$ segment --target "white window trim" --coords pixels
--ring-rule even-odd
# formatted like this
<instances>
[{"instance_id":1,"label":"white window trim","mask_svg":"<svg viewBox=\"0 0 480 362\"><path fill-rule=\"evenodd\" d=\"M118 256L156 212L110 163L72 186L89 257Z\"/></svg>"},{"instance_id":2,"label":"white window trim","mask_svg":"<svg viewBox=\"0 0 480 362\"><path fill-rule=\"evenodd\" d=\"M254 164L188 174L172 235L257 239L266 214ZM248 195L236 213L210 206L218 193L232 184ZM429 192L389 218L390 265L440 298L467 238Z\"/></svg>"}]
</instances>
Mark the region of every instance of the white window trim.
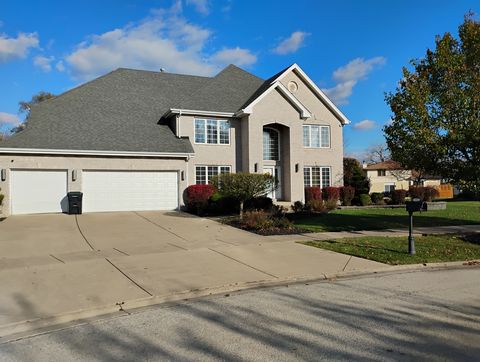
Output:
<instances>
[{"instance_id":1,"label":"white window trim","mask_svg":"<svg viewBox=\"0 0 480 362\"><path fill-rule=\"evenodd\" d=\"M193 122L194 134L194 144L206 145L219 146L227 146L231 144L231 127L230 123L231 123L229 120L212 118L194 118ZM217 123L217 143L208 143L207 140L207 124L209 120L212 121L216 121ZM201 120L205 121L204 129L205 133L205 142L197 142L196 139L196 122L197 120ZM228 122L229 126L228 131L228 143L220 143L220 122L223 121Z\"/></svg>"},{"instance_id":2,"label":"white window trim","mask_svg":"<svg viewBox=\"0 0 480 362\"><path fill-rule=\"evenodd\" d=\"M387 191L386 188L388 186L393 186L395 190L396 186L395 182L387 182L385 183L384 184L384 192L390 192L392 191Z\"/></svg>"},{"instance_id":3,"label":"white window trim","mask_svg":"<svg viewBox=\"0 0 480 362\"><path fill-rule=\"evenodd\" d=\"M332 186L332 173L331 166L304 166L303 169L307 168L310 169L310 175L309 186L305 186L305 184L304 183L304 187L313 187L312 184L312 173L313 175L312 169L315 168L319 168L320 170L320 188L324 189L322 188L327 187L323 185L322 169L328 168L329 169L330 181L330 185L328 186ZM303 176L305 177L305 173Z\"/></svg>"},{"instance_id":4,"label":"white window trim","mask_svg":"<svg viewBox=\"0 0 480 362\"><path fill-rule=\"evenodd\" d=\"M304 146L304 148L317 149L321 148L324 149L330 149L331 147L331 127L328 125L307 124L306 124L305 123L302 127L302 139ZM313 127L318 127L320 128L319 133L319 142L320 146L316 147L312 146L312 135L311 128ZM324 128L328 128L329 144L328 146L322 146L321 143L321 129ZM303 131L304 127L308 127L309 129L309 136L310 146L305 146L305 143L303 137Z\"/></svg>"},{"instance_id":5,"label":"white window trim","mask_svg":"<svg viewBox=\"0 0 480 362\"><path fill-rule=\"evenodd\" d=\"M207 184L209 184L208 175L208 167L217 167L217 171L219 175L220 173L220 168L224 167L228 168L230 174L231 172L232 174L232 169L231 165L195 165L195 172L194 183L197 184L197 168L203 167L205 169L206 183Z\"/></svg>"}]
</instances>

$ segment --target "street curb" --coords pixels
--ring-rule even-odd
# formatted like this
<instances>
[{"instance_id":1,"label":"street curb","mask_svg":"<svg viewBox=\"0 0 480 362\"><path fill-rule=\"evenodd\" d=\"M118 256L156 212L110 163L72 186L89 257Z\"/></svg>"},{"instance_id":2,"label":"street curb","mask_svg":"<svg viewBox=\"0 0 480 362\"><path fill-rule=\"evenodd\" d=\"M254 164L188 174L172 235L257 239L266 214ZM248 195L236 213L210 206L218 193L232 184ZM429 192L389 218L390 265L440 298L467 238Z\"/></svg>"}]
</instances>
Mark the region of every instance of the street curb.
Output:
<instances>
[{"instance_id":1,"label":"street curb","mask_svg":"<svg viewBox=\"0 0 480 362\"><path fill-rule=\"evenodd\" d=\"M95 321L125 316L137 313L149 307L168 307L205 298L226 297L234 294L256 290L292 285L313 283L330 282L366 277L379 276L423 271L450 270L469 268L480 268L480 260L468 261L390 266L391 267L359 271L351 271L302 277L286 278L279 280L265 280L243 283L237 283L224 286L187 291L169 295L148 297L126 301L111 305L74 311L49 317L39 318L17 322L0 326L0 345L21 339L35 336L84 324Z\"/></svg>"}]
</instances>

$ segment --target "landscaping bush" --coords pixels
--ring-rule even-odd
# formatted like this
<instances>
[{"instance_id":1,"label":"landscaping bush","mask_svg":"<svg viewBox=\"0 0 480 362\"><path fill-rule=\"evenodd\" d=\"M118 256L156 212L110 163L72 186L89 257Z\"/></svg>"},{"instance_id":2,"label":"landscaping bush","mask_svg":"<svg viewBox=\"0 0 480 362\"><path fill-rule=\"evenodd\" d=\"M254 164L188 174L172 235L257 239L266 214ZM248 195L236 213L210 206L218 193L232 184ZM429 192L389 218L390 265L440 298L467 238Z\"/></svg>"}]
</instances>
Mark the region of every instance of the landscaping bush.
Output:
<instances>
[{"instance_id":1,"label":"landscaping bush","mask_svg":"<svg viewBox=\"0 0 480 362\"><path fill-rule=\"evenodd\" d=\"M305 199L306 203L307 203L312 200L322 200L321 190L320 187L305 187Z\"/></svg>"},{"instance_id":2,"label":"landscaping bush","mask_svg":"<svg viewBox=\"0 0 480 362\"><path fill-rule=\"evenodd\" d=\"M407 192L406 190L398 189L399 190L394 190L392 193L392 197L391 199L393 204L396 205L400 205L405 204L405 198L407 194Z\"/></svg>"},{"instance_id":3,"label":"landscaping bush","mask_svg":"<svg viewBox=\"0 0 480 362\"><path fill-rule=\"evenodd\" d=\"M261 197L257 197L249 199L245 201L244 206L245 210L260 210L269 211L272 209L273 203L272 199L268 197L262 196Z\"/></svg>"},{"instance_id":4,"label":"landscaping bush","mask_svg":"<svg viewBox=\"0 0 480 362\"><path fill-rule=\"evenodd\" d=\"M433 201L433 199L438 197L439 196L439 192L435 187L431 186L427 186L425 187L424 188L424 201L431 202Z\"/></svg>"},{"instance_id":5,"label":"landscaping bush","mask_svg":"<svg viewBox=\"0 0 480 362\"><path fill-rule=\"evenodd\" d=\"M210 198L208 202L208 206L206 212L207 214L212 215L227 215L234 214L239 212L239 203L236 199L228 197L224 197L220 195L220 194L216 192Z\"/></svg>"},{"instance_id":6,"label":"landscaping bush","mask_svg":"<svg viewBox=\"0 0 480 362\"><path fill-rule=\"evenodd\" d=\"M361 206L366 206L371 205L372 201L370 195L366 194L362 194L360 195L359 196L359 201Z\"/></svg>"},{"instance_id":7,"label":"landscaping bush","mask_svg":"<svg viewBox=\"0 0 480 362\"><path fill-rule=\"evenodd\" d=\"M423 201L425 198L425 188L421 186L410 186L408 192L409 197L412 199L417 198Z\"/></svg>"},{"instance_id":8,"label":"landscaping bush","mask_svg":"<svg viewBox=\"0 0 480 362\"><path fill-rule=\"evenodd\" d=\"M303 211L304 211L305 205L300 201L295 201L293 205L291 205L291 207L294 213L299 213Z\"/></svg>"},{"instance_id":9,"label":"landscaping bush","mask_svg":"<svg viewBox=\"0 0 480 362\"><path fill-rule=\"evenodd\" d=\"M291 221L284 217L277 217L265 211L258 210L256 211L247 211L244 213L243 218L240 222L240 226L245 229L254 231L258 232L262 234L268 234L275 233L279 231L291 230L292 231L294 230L294 226Z\"/></svg>"},{"instance_id":10,"label":"landscaping bush","mask_svg":"<svg viewBox=\"0 0 480 362\"><path fill-rule=\"evenodd\" d=\"M383 193L373 192L375 193L371 193L371 200L374 204L379 205L383 205L384 203L384 195Z\"/></svg>"},{"instance_id":11,"label":"landscaping bush","mask_svg":"<svg viewBox=\"0 0 480 362\"><path fill-rule=\"evenodd\" d=\"M346 206L350 206L352 205L352 201L354 197L355 193L355 188L351 186L345 186L341 188L341 200L343 205Z\"/></svg>"},{"instance_id":12,"label":"landscaping bush","mask_svg":"<svg viewBox=\"0 0 480 362\"><path fill-rule=\"evenodd\" d=\"M326 187L322 189L322 199L325 200L333 200L338 201L340 198L340 188L338 187Z\"/></svg>"},{"instance_id":13,"label":"landscaping bush","mask_svg":"<svg viewBox=\"0 0 480 362\"><path fill-rule=\"evenodd\" d=\"M189 185L185 191L184 198L185 205L188 211L201 215L205 213L209 204L209 200L215 192L215 188L211 185Z\"/></svg>"},{"instance_id":14,"label":"landscaping bush","mask_svg":"<svg viewBox=\"0 0 480 362\"><path fill-rule=\"evenodd\" d=\"M337 209L338 205L338 200L333 199L329 199L329 200L324 201L324 206L327 211L331 211Z\"/></svg>"},{"instance_id":15,"label":"landscaping bush","mask_svg":"<svg viewBox=\"0 0 480 362\"><path fill-rule=\"evenodd\" d=\"M306 203L306 207L307 211L312 212L324 212L326 209L323 201L318 199L311 199Z\"/></svg>"},{"instance_id":16,"label":"landscaping bush","mask_svg":"<svg viewBox=\"0 0 480 362\"><path fill-rule=\"evenodd\" d=\"M3 203L4 195L2 194L0 194L0 207Z\"/></svg>"}]
</instances>

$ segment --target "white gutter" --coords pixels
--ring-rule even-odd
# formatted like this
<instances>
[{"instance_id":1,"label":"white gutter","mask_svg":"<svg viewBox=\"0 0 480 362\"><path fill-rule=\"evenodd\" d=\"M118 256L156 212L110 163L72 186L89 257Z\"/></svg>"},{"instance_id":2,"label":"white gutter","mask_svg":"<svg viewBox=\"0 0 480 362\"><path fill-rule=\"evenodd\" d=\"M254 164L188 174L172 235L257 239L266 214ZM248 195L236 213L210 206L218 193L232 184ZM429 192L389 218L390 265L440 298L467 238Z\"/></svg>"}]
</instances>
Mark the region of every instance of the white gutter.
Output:
<instances>
[{"instance_id":1,"label":"white gutter","mask_svg":"<svg viewBox=\"0 0 480 362\"><path fill-rule=\"evenodd\" d=\"M173 114L186 115L197 115L204 116L223 117L227 117L229 118L234 117L235 113L227 112L204 111L200 110L180 109L178 109L172 108L163 116L167 117Z\"/></svg>"},{"instance_id":2,"label":"white gutter","mask_svg":"<svg viewBox=\"0 0 480 362\"><path fill-rule=\"evenodd\" d=\"M195 156L193 153L178 153L156 152L119 151L86 150L76 150L54 149L40 149L18 148L0 148L0 154L34 154L57 155L72 155L95 156L106 156L129 157L151 157L174 158L184 158L189 159Z\"/></svg>"}]
</instances>

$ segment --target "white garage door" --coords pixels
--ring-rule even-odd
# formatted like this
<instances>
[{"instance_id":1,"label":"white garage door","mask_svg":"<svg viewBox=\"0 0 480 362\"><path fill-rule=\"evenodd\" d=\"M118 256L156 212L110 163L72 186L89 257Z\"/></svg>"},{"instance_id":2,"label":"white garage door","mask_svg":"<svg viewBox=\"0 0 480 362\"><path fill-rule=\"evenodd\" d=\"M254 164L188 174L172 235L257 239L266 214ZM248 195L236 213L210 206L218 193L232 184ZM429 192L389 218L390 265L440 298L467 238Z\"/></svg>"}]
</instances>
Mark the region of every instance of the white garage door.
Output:
<instances>
[{"instance_id":1,"label":"white garage door","mask_svg":"<svg viewBox=\"0 0 480 362\"><path fill-rule=\"evenodd\" d=\"M83 200L83 212L117 211L167 210L175 210L178 206L178 197L177 172L119 171L83 171L82 178Z\"/></svg>"},{"instance_id":2,"label":"white garage door","mask_svg":"<svg viewBox=\"0 0 480 362\"><path fill-rule=\"evenodd\" d=\"M55 213L64 212L68 211L67 190L67 170L12 170L11 175L11 214Z\"/></svg>"}]
</instances>

